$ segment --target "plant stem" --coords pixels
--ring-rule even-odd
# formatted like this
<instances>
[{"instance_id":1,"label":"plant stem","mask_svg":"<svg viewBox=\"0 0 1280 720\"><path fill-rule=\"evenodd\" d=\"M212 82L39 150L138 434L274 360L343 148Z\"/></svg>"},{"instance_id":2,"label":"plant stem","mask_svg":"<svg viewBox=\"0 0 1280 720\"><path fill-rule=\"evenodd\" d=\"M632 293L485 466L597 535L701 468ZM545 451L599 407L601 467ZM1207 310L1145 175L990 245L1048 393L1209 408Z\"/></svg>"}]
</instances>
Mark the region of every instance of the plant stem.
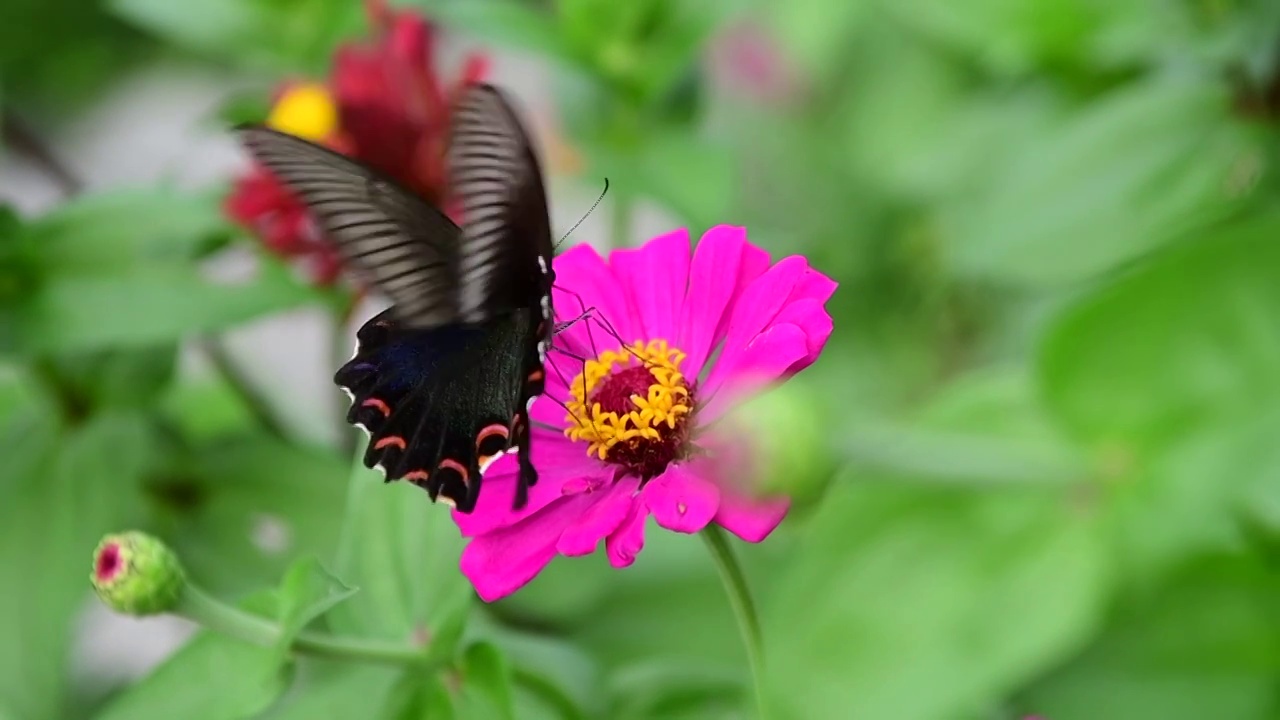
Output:
<instances>
[{"instance_id":1,"label":"plant stem","mask_svg":"<svg viewBox=\"0 0 1280 720\"><path fill-rule=\"evenodd\" d=\"M287 439L288 435L284 424L278 417L267 400L256 388L244 372L238 367L225 347L215 338L206 338L200 342L200 347L222 377L237 393L249 411L266 431L274 437L280 439Z\"/></svg>"},{"instance_id":2,"label":"plant stem","mask_svg":"<svg viewBox=\"0 0 1280 720\"><path fill-rule=\"evenodd\" d=\"M270 646L278 641L282 631L276 623L227 604L208 595L196 587L188 585L178 606L174 612L211 630L257 645ZM290 646L292 652L316 657L397 665L422 664L427 656L426 648L386 641L338 636L319 633L303 632L296 636Z\"/></svg>"},{"instance_id":3,"label":"plant stem","mask_svg":"<svg viewBox=\"0 0 1280 720\"><path fill-rule=\"evenodd\" d=\"M745 577L722 529L714 523L709 523L701 533L715 562L730 601L748 657L760 720L765 720L767 712L763 694L763 656L760 627L754 604Z\"/></svg>"}]
</instances>

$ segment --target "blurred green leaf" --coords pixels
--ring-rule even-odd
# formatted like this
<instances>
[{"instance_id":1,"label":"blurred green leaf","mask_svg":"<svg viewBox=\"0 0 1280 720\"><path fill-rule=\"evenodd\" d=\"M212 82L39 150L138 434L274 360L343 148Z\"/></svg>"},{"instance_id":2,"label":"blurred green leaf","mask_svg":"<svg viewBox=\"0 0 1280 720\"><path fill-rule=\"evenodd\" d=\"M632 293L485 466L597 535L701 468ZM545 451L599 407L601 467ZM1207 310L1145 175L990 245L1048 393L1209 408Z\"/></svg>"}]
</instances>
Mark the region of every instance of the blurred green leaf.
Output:
<instances>
[{"instance_id":1,"label":"blurred green leaf","mask_svg":"<svg viewBox=\"0 0 1280 720\"><path fill-rule=\"evenodd\" d=\"M765 596L764 625L767 695L775 717L856 717L866 720L919 720L950 716L995 701L1085 641L1097 623L1108 585L1105 552L1098 524L1072 505L1067 494L1042 490L1012 490L979 494L950 490L847 483L830 494L809 525L791 563L774 577Z\"/></svg>"},{"instance_id":2,"label":"blurred green leaf","mask_svg":"<svg viewBox=\"0 0 1280 720\"><path fill-rule=\"evenodd\" d=\"M187 720L240 720L256 716L276 702L288 687L291 674L279 661L272 649L249 644L204 630L148 676L111 701L96 720L171 720L178 717Z\"/></svg>"},{"instance_id":3,"label":"blurred green leaf","mask_svg":"<svg viewBox=\"0 0 1280 720\"><path fill-rule=\"evenodd\" d=\"M229 237L230 227L220 208L222 190L193 193L163 187L154 189L133 189L84 196L74 199L28 225L26 231L47 269L60 275L133 275L140 263L188 264Z\"/></svg>"},{"instance_id":4,"label":"blurred green leaf","mask_svg":"<svg viewBox=\"0 0 1280 720\"><path fill-rule=\"evenodd\" d=\"M348 586L329 572L315 558L305 558L295 562L286 573L278 592L278 606L277 617L282 632L275 648L282 661L287 655L289 647L298 634L311 622L356 593L359 589Z\"/></svg>"},{"instance_id":5,"label":"blurred green leaf","mask_svg":"<svg viewBox=\"0 0 1280 720\"><path fill-rule=\"evenodd\" d=\"M609 716L615 720L673 717L682 711L698 711L706 714L709 705L725 703L740 709L744 700L750 696L750 689L743 686L743 679L736 673L719 672L702 667L698 664L684 665L664 661L639 663L620 670L611 677L610 694L614 703Z\"/></svg>"},{"instance_id":6,"label":"blurred green leaf","mask_svg":"<svg viewBox=\"0 0 1280 720\"><path fill-rule=\"evenodd\" d=\"M1205 558L1183 569L1169 584L1120 610L1100 639L1081 655L1031 686L1019 703L1029 712L1055 720L1133 720L1141 717L1164 720L1199 720L1210 717L1237 720L1268 720L1280 713L1274 680L1280 670L1280 625L1273 610L1280 601L1280 586L1273 571L1241 557L1219 556Z\"/></svg>"},{"instance_id":7,"label":"blurred green leaf","mask_svg":"<svg viewBox=\"0 0 1280 720\"><path fill-rule=\"evenodd\" d=\"M1166 252L1141 269L1082 299L1053 326L1045 339L1039 370L1047 401L1065 427L1095 444L1120 443L1151 449L1164 448L1194 430L1251 421L1267 410L1280 395L1280 264L1280 247L1273 241L1280 232L1280 217L1270 215L1236 223Z\"/></svg>"},{"instance_id":8,"label":"blurred green leaf","mask_svg":"<svg viewBox=\"0 0 1280 720\"><path fill-rule=\"evenodd\" d=\"M772 4L765 9L767 16L763 24L774 33L787 54L787 58L798 63L808 75L819 78L829 78L840 73L847 66L843 62L873 4L865 0L849 0L831 3L827 0L793 0L792 2Z\"/></svg>"},{"instance_id":9,"label":"blurred green leaf","mask_svg":"<svg viewBox=\"0 0 1280 720\"><path fill-rule=\"evenodd\" d=\"M240 394L219 375L208 378L192 379L171 385L160 401L160 412L193 446L238 434L252 426L254 419Z\"/></svg>"},{"instance_id":10,"label":"blurred green leaf","mask_svg":"<svg viewBox=\"0 0 1280 720\"><path fill-rule=\"evenodd\" d=\"M412 4L423 6L429 16L449 26L475 35L496 45L531 51L552 59L568 59L555 16L520 0L468 0L464 2L436 2L432 0L418 0Z\"/></svg>"},{"instance_id":11,"label":"blurred green leaf","mask_svg":"<svg viewBox=\"0 0 1280 720\"><path fill-rule=\"evenodd\" d=\"M676 214L691 226L708 227L723 221L732 202L734 168L733 159L726 147L684 131L673 130L652 134L636 152L623 152L615 149L602 139L594 140L586 146L592 174L612 178L621 193L651 197Z\"/></svg>"},{"instance_id":12,"label":"blurred green leaf","mask_svg":"<svg viewBox=\"0 0 1280 720\"><path fill-rule=\"evenodd\" d=\"M140 35L105 12L96 0L60 0L57 4L34 0L7 0L0 7L0 77L4 78L5 105L26 109L34 106L51 114L63 114L72 111L99 94L112 78L153 52L155 48Z\"/></svg>"},{"instance_id":13,"label":"blurred green leaf","mask_svg":"<svg viewBox=\"0 0 1280 720\"><path fill-rule=\"evenodd\" d=\"M522 718L536 706L544 711L550 711L553 717L571 720L583 720L588 717L597 717L603 710L603 675L595 658L580 646L550 635L520 631L496 623L483 613L473 613L468 628L468 637L495 643L508 658L520 692L515 696Z\"/></svg>"},{"instance_id":14,"label":"blurred green leaf","mask_svg":"<svg viewBox=\"0 0 1280 720\"><path fill-rule=\"evenodd\" d=\"M960 196L947 216L951 256L961 272L1008 282L1049 285L1087 280L1222 218L1238 206L1246 187L1235 187L1242 163L1261 161L1246 129L1230 121L1228 100L1217 85L1175 80L1154 80L1117 91L1038 135L1026 137L1018 148L1000 156L987 173L990 180L974 197Z\"/></svg>"},{"instance_id":15,"label":"blurred green leaf","mask_svg":"<svg viewBox=\"0 0 1280 720\"><path fill-rule=\"evenodd\" d=\"M512 683L512 670L500 649L492 643L480 642L469 646L463 655L460 669L463 680L463 704L468 718L494 718L500 720L516 720Z\"/></svg>"},{"instance_id":16,"label":"blurred green leaf","mask_svg":"<svg viewBox=\"0 0 1280 720\"><path fill-rule=\"evenodd\" d=\"M291 558L303 555L326 557L332 553L336 529L341 522L346 464L328 449L289 444L268 437L254 436L214 440L194 450L189 458L149 490L158 511L156 519L166 539L176 548L195 580L214 592L230 595L279 580Z\"/></svg>"},{"instance_id":17,"label":"blurred green leaf","mask_svg":"<svg viewBox=\"0 0 1280 720\"><path fill-rule=\"evenodd\" d=\"M25 469L27 474L0 482L0 567L19 583L0 596L0 683L0 696L21 717L57 717L68 694L66 671L74 618L89 594L88 578L93 547L101 535L137 520L138 483L154 460L154 440L149 422L136 414L120 412L100 415L60 436L51 435L53 428L35 423L21 445L5 445L3 471Z\"/></svg>"},{"instance_id":18,"label":"blurred green leaf","mask_svg":"<svg viewBox=\"0 0 1280 720\"><path fill-rule=\"evenodd\" d=\"M269 313L284 310L316 299L318 295L275 262L264 262L258 277L243 284L216 283L201 277L194 269L175 267L135 268L126 283L115 277L53 276L17 310L19 345L30 352L69 352L109 347L139 347L180 339L196 333L226 328Z\"/></svg>"},{"instance_id":19,"label":"blurred green leaf","mask_svg":"<svg viewBox=\"0 0 1280 720\"><path fill-rule=\"evenodd\" d=\"M405 672L392 690L378 717L387 720L452 720L458 716L453 697L442 678L434 674L424 675L419 672ZM461 716L470 719L471 715Z\"/></svg>"},{"instance_id":20,"label":"blurred green leaf","mask_svg":"<svg viewBox=\"0 0 1280 720\"><path fill-rule=\"evenodd\" d=\"M330 54L336 43L357 33L363 26L362 5L341 0L193 0L177 5L160 0L109 0L107 6L116 16L181 48L247 68L263 70L320 73L326 70Z\"/></svg>"},{"instance_id":21,"label":"blurred green leaf","mask_svg":"<svg viewBox=\"0 0 1280 720\"><path fill-rule=\"evenodd\" d=\"M173 381L176 371L178 347L172 343L126 350L107 350L78 354L53 361L64 393L74 393L87 405L87 409L110 407L143 408L152 406Z\"/></svg>"},{"instance_id":22,"label":"blurred green leaf","mask_svg":"<svg viewBox=\"0 0 1280 720\"><path fill-rule=\"evenodd\" d=\"M1118 513L1116 520L1132 579L1147 580L1193 551L1231 547L1240 543L1236 512L1249 498L1280 491L1275 481L1280 465L1272 440L1280 429L1280 415L1275 409L1280 390L1280 256L1273 240L1280 231L1280 218L1269 216L1241 222L1170 250L1124 278L1080 300L1052 328L1045 341L1039 369L1045 396L1061 424L1094 448L1098 464L1113 481Z\"/></svg>"},{"instance_id":23,"label":"blurred green leaf","mask_svg":"<svg viewBox=\"0 0 1280 720\"><path fill-rule=\"evenodd\" d=\"M473 592L457 568L463 542L444 505L433 505L425 492L409 483L384 483L379 475L357 462L350 477L346 511L334 567L342 577L362 588L360 593L329 615L332 627L346 632L408 640L419 639L425 630L429 637L447 619L461 597L470 598Z\"/></svg>"},{"instance_id":24,"label":"blurred green leaf","mask_svg":"<svg viewBox=\"0 0 1280 720\"><path fill-rule=\"evenodd\" d=\"M315 720L319 718L350 718L383 717L370 714L371 708L381 708L404 673L392 667L356 664L343 662L301 659L297 664L297 676L293 687L278 703L257 717L261 720Z\"/></svg>"}]
</instances>

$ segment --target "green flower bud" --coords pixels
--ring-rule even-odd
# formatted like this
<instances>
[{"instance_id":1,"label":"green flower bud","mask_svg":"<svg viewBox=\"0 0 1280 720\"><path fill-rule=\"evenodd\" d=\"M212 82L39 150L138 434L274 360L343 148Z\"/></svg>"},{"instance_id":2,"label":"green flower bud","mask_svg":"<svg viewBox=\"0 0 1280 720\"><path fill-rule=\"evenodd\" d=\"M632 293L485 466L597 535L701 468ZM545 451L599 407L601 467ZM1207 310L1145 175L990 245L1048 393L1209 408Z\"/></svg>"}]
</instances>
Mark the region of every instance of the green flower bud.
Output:
<instances>
[{"instance_id":1,"label":"green flower bud","mask_svg":"<svg viewBox=\"0 0 1280 720\"><path fill-rule=\"evenodd\" d=\"M161 541L145 533L132 531L103 537L95 550L91 582L100 599L117 612L139 616L158 614L173 610L179 602L186 582L183 570L175 554Z\"/></svg>"},{"instance_id":2,"label":"green flower bud","mask_svg":"<svg viewBox=\"0 0 1280 720\"><path fill-rule=\"evenodd\" d=\"M834 469L828 429L820 412L821 405L806 385L793 379L787 384L770 389L746 400L728 414L724 423L747 439L753 470L745 478L758 494L784 494L801 503L814 498L822 492Z\"/></svg>"}]
</instances>

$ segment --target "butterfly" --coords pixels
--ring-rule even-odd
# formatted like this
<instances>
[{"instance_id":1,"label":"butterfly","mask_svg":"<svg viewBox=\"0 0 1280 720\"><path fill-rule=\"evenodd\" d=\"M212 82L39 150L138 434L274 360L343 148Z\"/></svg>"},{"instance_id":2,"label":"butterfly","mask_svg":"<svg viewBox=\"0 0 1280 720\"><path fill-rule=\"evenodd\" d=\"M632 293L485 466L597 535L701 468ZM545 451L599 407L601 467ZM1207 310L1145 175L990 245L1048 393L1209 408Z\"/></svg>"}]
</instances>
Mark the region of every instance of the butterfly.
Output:
<instances>
[{"instance_id":1,"label":"butterfly","mask_svg":"<svg viewBox=\"0 0 1280 720\"><path fill-rule=\"evenodd\" d=\"M452 109L449 144L446 153L451 190L461 201L464 223L461 228L436 207L379 172L316 144L259 125L241 126L236 131L251 155L302 200L352 272L390 298L393 306L366 322L358 331L355 355L335 373L334 382L352 398L347 421L369 433L364 466L383 470L387 481L405 479L466 513L475 509L485 468L502 453L518 448L518 473L514 508L523 508L537 476L531 460L529 410L544 388L544 366L552 332L553 243L541 169L529 137L504 93L489 84L470 85Z\"/></svg>"}]
</instances>

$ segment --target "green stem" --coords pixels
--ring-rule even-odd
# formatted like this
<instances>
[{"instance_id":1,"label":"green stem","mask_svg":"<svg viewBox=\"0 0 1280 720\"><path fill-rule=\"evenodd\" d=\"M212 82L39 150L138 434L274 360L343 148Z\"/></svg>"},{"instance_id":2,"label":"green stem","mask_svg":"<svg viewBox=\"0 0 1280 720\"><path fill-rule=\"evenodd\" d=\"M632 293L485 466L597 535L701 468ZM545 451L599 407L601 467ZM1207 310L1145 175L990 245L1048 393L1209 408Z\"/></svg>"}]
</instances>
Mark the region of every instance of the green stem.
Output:
<instances>
[{"instance_id":1,"label":"green stem","mask_svg":"<svg viewBox=\"0 0 1280 720\"><path fill-rule=\"evenodd\" d=\"M744 574L721 527L712 523L707 525L701 533L715 562L731 604L747 654L752 676L759 716L763 720L768 716L763 694L763 654L760 628L756 610Z\"/></svg>"},{"instance_id":2,"label":"green stem","mask_svg":"<svg viewBox=\"0 0 1280 720\"><path fill-rule=\"evenodd\" d=\"M237 393L249 411L264 429L277 439L287 439L288 435L284 424L276 414L271 405L243 371L239 368L225 347L215 338L207 338L199 344L220 375Z\"/></svg>"},{"instance_id":3,"label":"green stem","mask_svg":"<svg viewBox=\"0 0 1280 720\"><path fill-rule=\"evenodd\" d=\"M213 598L194 586L188 585L178 606L174 612L211 630L257 645L270 646L279 640L282 630L276 623L244 611ZM426 660L426 648L386 641L338 636L319 633L303 632L296 636L290 646L291 651L298 654L334 659L398 665L421 664Z\"/></svg>"}]
</instances>

